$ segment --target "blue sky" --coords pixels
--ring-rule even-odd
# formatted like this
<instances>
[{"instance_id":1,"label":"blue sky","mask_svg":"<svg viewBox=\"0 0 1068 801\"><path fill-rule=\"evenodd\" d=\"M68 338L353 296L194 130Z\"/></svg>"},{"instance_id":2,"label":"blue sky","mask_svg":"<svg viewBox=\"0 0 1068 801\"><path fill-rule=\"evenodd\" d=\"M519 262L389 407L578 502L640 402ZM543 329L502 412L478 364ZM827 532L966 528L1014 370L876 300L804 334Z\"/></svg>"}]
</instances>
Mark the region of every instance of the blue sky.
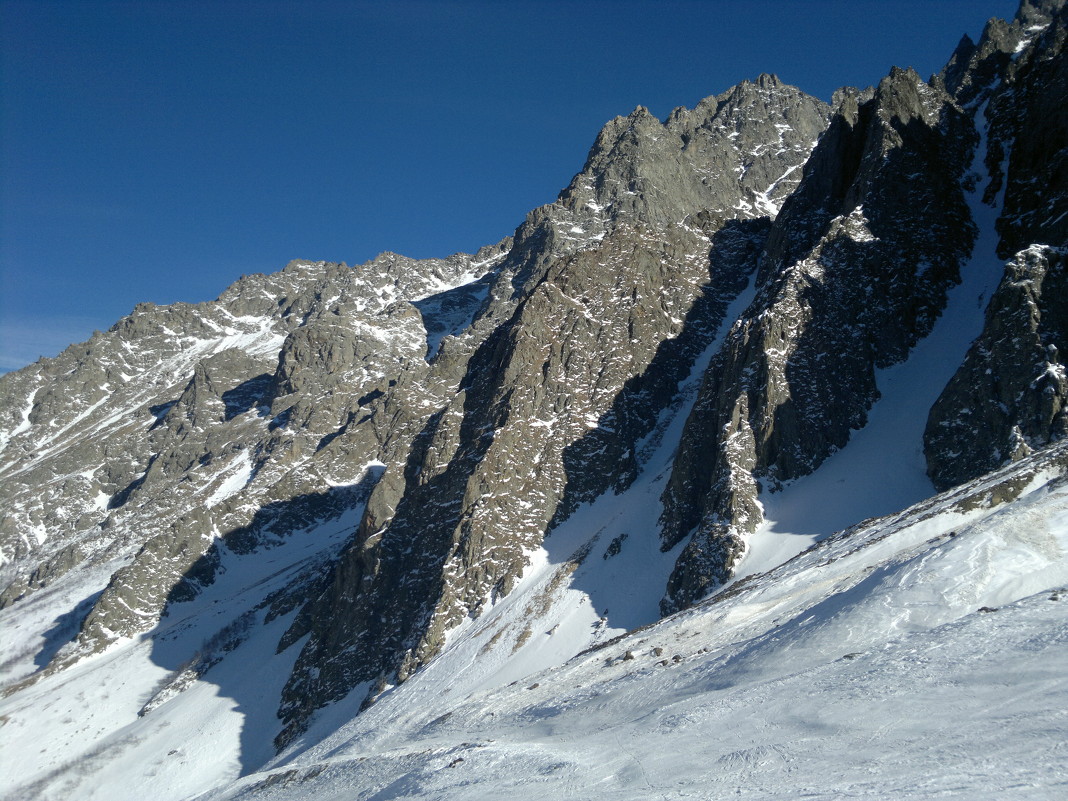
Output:
<instances>
[{"instance_id":1,"label":"blue sky","mask_svg":"<svg viewBox=\"0 0 1068 801\"><path fill-rule=\"evenodd\" d=\"M0 371L16 368L109 326L142 300L162 303L211 300L243 273L276 271L294 257L363 263L385 249L421 258L474 250L510 234L531 208L553 200L580 167L603 122L643 104L660 117L765 71L826 100L839 85L873 85L894 65L915 67L924 77L940 69L965 31L977 39L987 18L1014 14L1016 0L615 0L296 2L0 2Z\"/></svg>"}]
</instances>

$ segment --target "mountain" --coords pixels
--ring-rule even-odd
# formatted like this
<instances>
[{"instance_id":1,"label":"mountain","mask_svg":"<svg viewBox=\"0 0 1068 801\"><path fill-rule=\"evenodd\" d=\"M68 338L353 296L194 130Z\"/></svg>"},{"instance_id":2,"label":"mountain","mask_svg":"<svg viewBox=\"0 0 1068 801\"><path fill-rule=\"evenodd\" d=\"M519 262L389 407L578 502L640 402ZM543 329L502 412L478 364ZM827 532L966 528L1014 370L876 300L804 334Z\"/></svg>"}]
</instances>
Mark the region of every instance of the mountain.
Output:
<instances>
[{"instance_id":1,"label":"mountain","mask_svg":"<svg viewBox=\"0 0 1068 801\"><path fill-rule=\"evenodd\" d=\"M387 253L362 266L296 261L277 274L245 276L211 303L139 307L104 334L0 379L0 623L5 631L0 735L10 798L486 797L500 794L647 797L653 792L842 795L990 794L1043 798L1068 783L1056 746L1065 736L1063 585L1068 585L1068 378L1058 357L1068 338L1068 110L1064 0L1025 1L1013 22L991 20L978 44L964 37L942 72L928 80L896 67L873 89L842 88L828 105L766 74L658 120L642 107L605 125L580 171L554 203L533 210L514 234L473 254L418 261Z\"/></svg>"}]
</instances>

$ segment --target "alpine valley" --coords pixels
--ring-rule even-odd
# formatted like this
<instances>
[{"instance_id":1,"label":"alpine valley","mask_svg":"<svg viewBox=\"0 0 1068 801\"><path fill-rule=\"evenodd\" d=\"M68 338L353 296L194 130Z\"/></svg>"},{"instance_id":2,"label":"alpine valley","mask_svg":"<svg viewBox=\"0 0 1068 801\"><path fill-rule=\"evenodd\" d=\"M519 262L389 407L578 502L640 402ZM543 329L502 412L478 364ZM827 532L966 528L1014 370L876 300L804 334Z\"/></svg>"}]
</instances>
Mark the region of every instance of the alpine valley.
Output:
<instances>
[{"instance_id":1,"label":"alpine valley","mask_svg":"<svg viewBox=\"0 0 1068 801\"><path fill-rule=\"evenodd\" d=\"M873 89L841 88L829 105L765 73L660 120L641 107L604 125L580 171L552 204L533 210L513 234L472 254L418 261L388 252L361 266L295 260L277 274L244 276L212 303L138 306L106 332L0 379L0 791L7 799L268 799L1031 798L1068 797L1068 373L1059 358L1068 346L1068 21L1064 0L1025 0L1013 21L990 20L977 44L965 36L937 76L895 68Z\"/></svg>"}]
</instances>

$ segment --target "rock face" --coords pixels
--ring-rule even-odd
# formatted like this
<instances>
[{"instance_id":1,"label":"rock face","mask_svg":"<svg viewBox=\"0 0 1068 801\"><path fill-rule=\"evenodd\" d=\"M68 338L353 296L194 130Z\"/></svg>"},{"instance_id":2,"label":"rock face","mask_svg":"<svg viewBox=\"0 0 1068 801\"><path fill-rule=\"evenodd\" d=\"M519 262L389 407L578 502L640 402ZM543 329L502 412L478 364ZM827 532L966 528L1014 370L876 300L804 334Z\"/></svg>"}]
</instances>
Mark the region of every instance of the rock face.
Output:
<instances>
[{"instance_id":1,"label":"rock face","mask_svg":"<svg viewBox=\"0 0 1068 801\"><path fill-rule=\"evenodd\" d=\"M1006 276L991 300L983 333L970 349L965 360L932 409L924 436L930 476L939 490L960 484L1068 436L1068 381L1059 351L1068 340L1068 249L1036 245L1020 252L1008 266Z\"/></svg>"},{"instance_id":2,"label":"rock face","mask_svg":"<svg viewBox=\"0 0 1068 801\"><path fill-rule=\"evenodd\" d=\"M1068 139L1068 61L1065 57L1065 41L1068 36L1068 14L1062 0L1048 0L1042 3L1025 3L1011 29L1019 38L999 84L992 93L986 115L991 119L991 160L1005 161L1003 211L998 223L1000 257L1007 259L1034 243L1062 246L1068 241L1068 151L1064 144ZM994 171L999 165L989 164Z\"/></svg>"},{"instance_id":3,"label":"rock face","mask_svg":"<svg viewBox=\"0 0 1068 801\"><path fill-rule=\"evenodd\" d=\"M1025 4L1012 24L991 20L978 47L965 38L942 74L925 83L913 72L894 69L869 98L851 92L839 97L836 115L805 168L803 180L776 218L760 261L757 299L736 324L724 349L713 362L685 432L664 501L661 534L665 551L689 537L660 606L665 615L690 604L727 579L745 550L745 538L763 520L757 492L811 472L865 423L867 410L878 397L874 370L905 360L910 348L931 330L975 238L963 192L978 178L966 174L984 120L975 109L989 106L986 201L992 202L1004 180L1004 153L1011 150L1003 214L999 220L1001 254L1025 241L1065 242L1062 209L1066 182L1058 172L1063 163L1064 3ZM941 489L998 466L1013 451L989 444L974 473L941 465L961 450L928 436L932 475ZM1003 415L1010 430L1024 413L1038 419L1028 427L1041 444L1059 435L1061 400L1050 400L1040 413L1020 406ZM971 391L967 378L958 375L955 402L964 404ZM1043 158L1056 171L1048 183L1035 175ZM1051 319L1042 346L1060 338ZM1036 118L1041 109L1055 109L1048 125ZM951 428L940 422L932 424L949 438ZM939 422L952 412L936 411Z\"/></svg>"},{"instance_id":4,"label":"rock face","mask_svg":"<svg viewBox=\"0 0 1068 801\"><path fill-rule=\"evenodd\" d=\"M77 635L50 656L50 671L141 632L204 591L238 556L285 544L298 534L337 526L259 607L267 620L290 615L277 649L296 662L279 701L280 747L303 733L314 711L355 691L365 704L433 659L452 630L510 593L537 547L582 504L629 487L643 468L644 447L701 355L710 359L665 485L659 531L625 533L629 546L643 536L678 555L660 606L664 615L684 608L730 578L763 514L759 496L813 471L863 425L878 394L877 370L901 362L935 324L976 243L975 202L996 205L1005 279L990 300L985 329L930 414L926 440L929 475L939 489L965 481L1068 434L1065 373L1059 359L1068 333L1065 276L1068 200L1064 2L1025 3L1013 22L991 21L978 45L965 37L942 72L927 82L910 70L895 69L872 90L840 89L830 107L767 74L659 120L642 107L605 125L580 171L555 202L532 211L512 236L473 255L418 261L387 253L362 266L295 261L277 274L245 276L210 304L142 307L90 341L0 379L0 606L18 604L45 587L75 595Z\"/></svg>"},{"instance_id":5,"label":"rock face","mask_svg":"<svg viewBox=\"0 0 1068 801\"><path fill-rule=\"evenodd\" d=\"M995 62L1000 71L987 100L986 115L990 121L987 166L993 178L984 198L990 204L1003 192L1004 204L998 223L999 255L1010 259L1001 285L990 300L984 330L931 412L924 440L930 478L938 489L959 484L1065 436L1065 377L1059 356L1068 332L1065 321L1064 247L1068 242L1068 155L1063 143L1068 140L1068 73L1065 57L1068 15L1063 2L1024 3L1011 26L992 20L978 47L966 55L972 73ZM982 97L965 78L958 91L976 104Z\"/></svg>"},{"instance_id":6,"label":"rock face","mask_svg":"<svg viewBox=\"0 0 1068 801\"><path fill-rule=\"evenodd\" d=\"M507 242L476 255L420 263L387 254L362 267L296 261L274 276L246 276L212 303L163 307L144 306L89 342L0 379L0 407L8 418L0 477L6 502L2 533L5 605L48 585L74 566L113 565L114 576L85 619L78 641L56 658L59 666L115 640L150 629L169 600L187 598L211 579L219 547L240 552L279 541L285 534L361 503L380 471L375 467L381 443L373 426L351 432L351 425L392 380L426 369L427 334L420 311L408 301L430 296L489 271L507 250Z\"/></svg>"},{"instance_id":7,"label":"rock face","mask_svg":"<svg viewBox=\"0 0 1068 801\"><path fill-rule=\"evenodd\" d=\"M828 107L767 75L660 122L643 109L609 123L598 137L584 168L554 205L535 210L515 234L515 245L471 330L457 341L445 340L431 375L456 383L414 436L405 458L392 461L370 499L355 542L343 553L331 587L307 606L282 646L309 634L283 698L281 745L300 731L312 710L364 683L373 695L425 664L441 648L446 632L508 592L546 532L582 502L629 483L637 468L634 446L650 431L699 351L708 346L729 302L746 286L768 226L758 214L773 208L787 192L824 125Z\"/></svg>"},{"instance_id":8,"label":"rock face","mask_svg":"<svg viewBox=\"0 0 1068 801\"><path fill-rule=\"evenodd\" d=\"M732 330L728 342L711 367L687 427L665 497L662 534L665 551L689 536L661 608L666 614L690 603L727 578L761 516L757 502L758 480L770 486L809 473L865 423L867 410L877 397L874 369L903 360L914 343L929 332L945 302L945 291L958 280L958 265L970 250L974 236L960 182L974 139L967 116L943 93L923 83L915 73L895 69L866 102L846 97L807 165L800 187L785 203L770 232L760 260L757 298Z\"/></svg>"},{"instance_id":9,"label":"rock face","mask_svg":"<svg viewBox=\"0 0 1068 801\"><path fill-rule=\"evenodd\" d=\"M993 89L986 108L991 142L987 163L993 179L985 197L990 202L1003 191L1003 210L998 220L999 256L1010 258L1003 281L989 302L982 334L931 411L924 438L931 480L939 490L963 482L1068 435L1065 413L1066 383L1060 354L1068 337L1068 296L1065 292L1065 248L1068 243L1068 154L1068 69L1064 51L1068 30L1068 14L1062 2L1024 4L1012 26L992 22L978 52L970 57L973 65L999 57L1003 67L1001 81Z\"/></svg>"}]
</instances>

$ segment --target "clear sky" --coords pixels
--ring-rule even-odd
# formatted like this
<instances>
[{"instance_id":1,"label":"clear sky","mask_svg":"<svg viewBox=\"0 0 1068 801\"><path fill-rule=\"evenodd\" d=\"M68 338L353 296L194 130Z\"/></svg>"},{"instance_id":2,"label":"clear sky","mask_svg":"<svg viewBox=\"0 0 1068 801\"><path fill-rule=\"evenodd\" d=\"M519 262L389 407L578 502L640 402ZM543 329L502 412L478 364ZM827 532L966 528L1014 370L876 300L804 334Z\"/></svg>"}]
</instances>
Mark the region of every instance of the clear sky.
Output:
<instances>
[{"instance_id":1,"label":"clear sky","mask_svg":"<svg viewBox=\"0 0 1068 801\"><path fill-rule=\"evenodd\" d=\"M510 234L531 208L551 201L579 169L601 125L641 104L660 117L765 71L826 100L839 85L873 85L894 66L913 66L925 77L941 68L964 32L977 39L987 18L1015 14L1017 0L380 0L373 2L0 1L0 370L14 369L106 328L138 303L211 300L243 273L276 271L294 257L363 263L385 249L421 258L474 250Z\"/></svg>"}]
</instances>

